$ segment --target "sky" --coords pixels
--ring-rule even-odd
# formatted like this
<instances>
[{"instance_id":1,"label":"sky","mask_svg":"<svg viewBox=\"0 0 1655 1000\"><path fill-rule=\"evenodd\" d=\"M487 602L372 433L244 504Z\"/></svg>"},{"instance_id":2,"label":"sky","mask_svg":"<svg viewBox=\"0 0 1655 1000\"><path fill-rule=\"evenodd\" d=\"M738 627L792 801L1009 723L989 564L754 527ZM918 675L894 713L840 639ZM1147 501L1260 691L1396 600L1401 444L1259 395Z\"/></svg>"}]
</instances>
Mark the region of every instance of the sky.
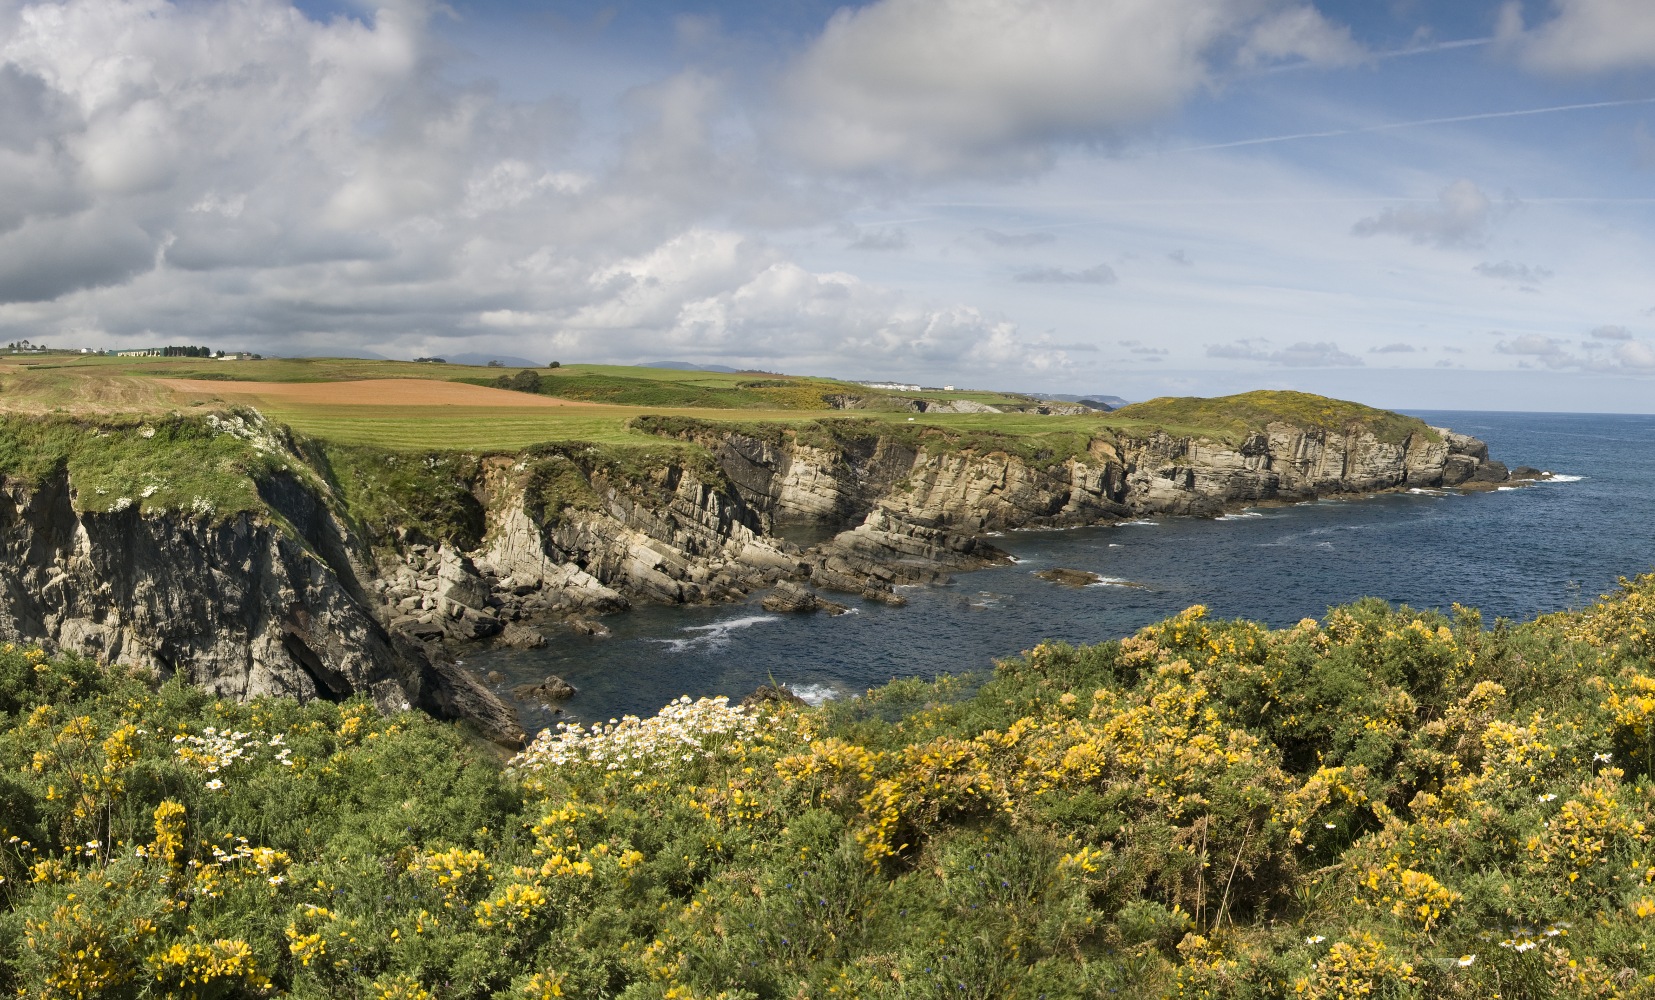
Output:
<instances>
[{"instance_id":1,"label":"sky","mask_svg":"<svg viewBox=\"0 0 1655 1000\"><path fill-rule=\"evenodd\" d=\"M102 349L189 343L286 355L436 356L469 353L626 364L670 360L795 373L1131 398L1291 387L1402 408L1655 412L1655 3L1644 0L884 0L845 5L807 0L547 0L166 2L159 0L0 1L0 339Z\"/></svg>"}]
</instances>

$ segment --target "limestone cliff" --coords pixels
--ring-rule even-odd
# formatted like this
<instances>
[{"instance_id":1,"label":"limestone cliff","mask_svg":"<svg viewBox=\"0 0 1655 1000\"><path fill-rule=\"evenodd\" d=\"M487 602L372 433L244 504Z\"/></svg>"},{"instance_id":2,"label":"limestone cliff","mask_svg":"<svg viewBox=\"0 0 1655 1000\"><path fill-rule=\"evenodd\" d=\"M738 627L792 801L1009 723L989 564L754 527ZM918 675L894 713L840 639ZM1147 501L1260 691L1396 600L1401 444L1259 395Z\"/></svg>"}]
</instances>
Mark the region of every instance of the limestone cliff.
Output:
<instances>
[{"instance_id":1,"label":"limestone cliff","mask_svg":"<svg viewBox=\"0 0 1655 1000\"><path fill-rule=\"evenodd\" d=\"M29 475L0 468L0 638L48 642L104 659L180 674L214 693L238 699L267 693L335 699L364 692L386 708L419 707L442 716L475 718L497 740L517 737L510 713L487 688L450 663L445 651L467 641L542 642L534 625L626 609L634 601L685 603L734 600L784 579L900 604L894 586L935 581L1003 558L990 533L1021 527L1082 525L1152 514L1210 515L1241 504L1410 487L1452 487L1504 481L1508 474L1478 440L1421 425L1379 433L1359 425L1332 428L1275 422L1243 434L1178 436L1163 430L1098 424L1093 431L1048 438L975 437L932 426L851 418L789 428L659 419L638 424L664 441L661 449L618 453L584 445L548 446L462 462L383 453L367 457L298 444L253 416L228 422L206 417L195 430L218 446L261 450L263 463L244 464L257 498L228 513L203 503L87 502L95 471L69 453ZM92 427L51 439L113 441L139 429ZM816 541L804 547L782 539L797 525L813 527Z\"/></svg>"}]
</instances>

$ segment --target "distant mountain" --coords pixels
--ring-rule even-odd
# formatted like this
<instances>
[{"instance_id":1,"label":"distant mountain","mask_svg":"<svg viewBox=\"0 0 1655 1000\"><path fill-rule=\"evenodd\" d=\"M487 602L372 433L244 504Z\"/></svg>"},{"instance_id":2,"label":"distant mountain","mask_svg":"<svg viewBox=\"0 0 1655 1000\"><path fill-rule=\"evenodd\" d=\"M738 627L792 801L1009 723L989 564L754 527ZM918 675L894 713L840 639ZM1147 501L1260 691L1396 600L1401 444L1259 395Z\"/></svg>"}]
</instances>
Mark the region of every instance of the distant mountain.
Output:
<instances>
[{"instance_id":1,"label":"distant mountain","mask_svg":"<svg viewBox=\"0 0 1655 1000\"><path fill-rule=\"evenodd\" d=\"M1118 396L1103 394L1087 394L1083 395L1063 394L1037 393L1038 398L1057 401L1082 403L1098 409L1113 410L1128 405L1128 401Z\"/></svg>"},{"instance_id":2,"label":"distant mountain","mask_svg":"<svg viewBox=\"0 0 1655 1000\"><path fill-rule=\"evenodd\" d=\"M700 365L679 361L659 361L634 365L635 367L658 368L676 370L696 370L720 373L738 373L742 369L719 365Z\"/></svg>"},{"instance_id":3,"label":"distant mountain","mask_svg":"<svg viewBox=\"0 0 1655 1000\"><path fill-rule=\"evenodd\" d=\"M512 355L472 353L441 354L448 363L464 365L485 366L491 361L498 361L503 367L543 368L543 363Z\"/></svg>"}]
</instances>

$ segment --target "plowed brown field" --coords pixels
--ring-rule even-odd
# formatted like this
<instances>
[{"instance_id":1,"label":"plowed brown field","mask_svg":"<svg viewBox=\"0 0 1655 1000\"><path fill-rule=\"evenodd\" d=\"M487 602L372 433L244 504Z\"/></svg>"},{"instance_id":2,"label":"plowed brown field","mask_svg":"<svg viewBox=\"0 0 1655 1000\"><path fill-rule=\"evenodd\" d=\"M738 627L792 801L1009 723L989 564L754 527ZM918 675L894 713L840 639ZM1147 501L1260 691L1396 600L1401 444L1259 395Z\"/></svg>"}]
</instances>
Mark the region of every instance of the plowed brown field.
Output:
<instances>
[{"instance_id":1,"label":"plowed brown field","mask_svg":"<svg viewBox=\"0 0 1655 1000\"><path fill-rule=\"evenodd\" d=\"M310 405L524 407L588 407L594 404L456 382L421 379L387 379L323 382L255 382L165 378L156 380L176 392L195 397L247 397L282 404Z\"/></svg>"}]
</instances>

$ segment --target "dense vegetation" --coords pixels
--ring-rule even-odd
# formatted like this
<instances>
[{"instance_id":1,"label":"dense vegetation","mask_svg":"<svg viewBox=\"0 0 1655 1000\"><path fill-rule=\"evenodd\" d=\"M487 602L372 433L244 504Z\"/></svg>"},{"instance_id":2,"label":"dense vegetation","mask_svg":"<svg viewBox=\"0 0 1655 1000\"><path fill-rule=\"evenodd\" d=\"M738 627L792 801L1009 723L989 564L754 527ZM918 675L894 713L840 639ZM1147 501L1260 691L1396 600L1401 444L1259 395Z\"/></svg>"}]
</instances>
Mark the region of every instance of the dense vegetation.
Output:
<instances>
[{"instance_id":1,"label":"dense vegetation","mask_svg":"<svg viewBox=\"0 0 1655 1000\"><path fill-rule=\"evenodd\" d=\"M1163 426L1176 434L1192 434L1235 442L1251 434L1263 431L1272 422L1286 422L1299 427L1317 428L1330 433L1366 432L1387 443L1400 443L1413 434L1434 442L1440 436L1421 420L1355 403L1295 391L1262 390L1224 397L1163 397L1122 407L1110 415L1111 420L1126 420Z\"/></svg>"},{"instance_id":2,"label":"dense vegetation","mask_svg":"<svg viewBox=\"0 0 1655 1000\"><path fill-rule=\"evenodd\" d=\"M1486 628L1473 610L1447 617L1365 601L1279 631L1190 610L1124 640L1081 649L1046 644L1000 665L991 679L904 680L823 710L765 709L763 715L685 699L653 719L547 735L509 764L420 714L383 715L365 703L215 702L192 689L25 648L0 646L0 988L31 996L666 997L1635 997L1655 991L1655 671L1651 662L1655 577L1641 578L1586 610Z\"/></svg>"}]
</instances>

